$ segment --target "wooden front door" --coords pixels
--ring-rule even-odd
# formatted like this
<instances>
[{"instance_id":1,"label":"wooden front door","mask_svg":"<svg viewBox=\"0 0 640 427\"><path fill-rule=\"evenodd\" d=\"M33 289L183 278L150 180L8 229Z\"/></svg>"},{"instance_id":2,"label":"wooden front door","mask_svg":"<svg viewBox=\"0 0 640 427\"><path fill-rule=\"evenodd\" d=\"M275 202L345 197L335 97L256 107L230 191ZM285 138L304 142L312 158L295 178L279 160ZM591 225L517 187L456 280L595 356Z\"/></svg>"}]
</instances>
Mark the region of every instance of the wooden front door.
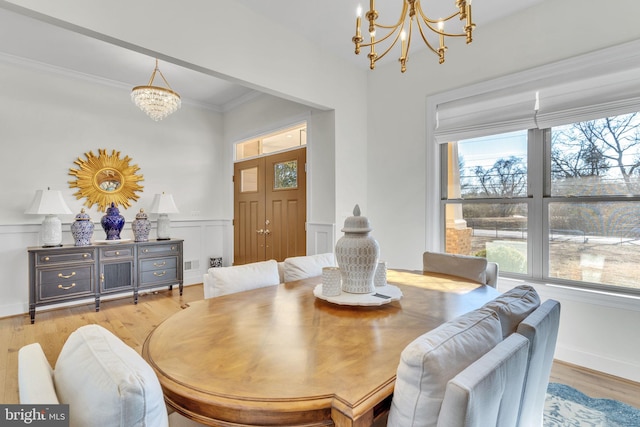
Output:
<instances>
[{"instance_id":1,"label":"wooden front door","mask_svg":"<svg viewBox=\"0 0 640 427\"><path fill-rule=\"evenodd\" d=\"M274 259L282 262L286 257L306 255L306 232L305 228L306 216L306 149L302 148L268 156L236 163L234 167L234 265Z\"/></svg>"}]
</instances>

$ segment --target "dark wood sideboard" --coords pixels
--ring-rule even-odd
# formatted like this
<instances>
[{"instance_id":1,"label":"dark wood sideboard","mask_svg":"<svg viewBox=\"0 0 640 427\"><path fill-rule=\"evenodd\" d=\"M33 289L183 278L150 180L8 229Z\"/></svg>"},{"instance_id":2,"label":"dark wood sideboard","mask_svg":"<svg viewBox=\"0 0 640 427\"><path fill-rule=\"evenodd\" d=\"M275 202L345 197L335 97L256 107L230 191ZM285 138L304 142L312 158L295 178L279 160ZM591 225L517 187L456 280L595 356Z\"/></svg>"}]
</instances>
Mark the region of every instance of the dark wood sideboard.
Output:
<instances>
[{"instance_id":1,"label":"dark wood sideboard","mask_svg":"<svg viewBox=\"0 0 640 427\"><path fill-rule=\"evenodd\" d=\"M57 247L28 247L30 292L29 299L29 311L31 323L35 322L36 308L40 306L63 303L80 299L95 298L95 309L99 312L101 295L129 292L133 293L134 301L137 305L139 290L167 285L170 289L178 283L181 296L183 289L183 240L177 239L153 240L145 242L123 242L115 244L95 244L87 246L64 245Z\"/></svg>"}]
</instances>

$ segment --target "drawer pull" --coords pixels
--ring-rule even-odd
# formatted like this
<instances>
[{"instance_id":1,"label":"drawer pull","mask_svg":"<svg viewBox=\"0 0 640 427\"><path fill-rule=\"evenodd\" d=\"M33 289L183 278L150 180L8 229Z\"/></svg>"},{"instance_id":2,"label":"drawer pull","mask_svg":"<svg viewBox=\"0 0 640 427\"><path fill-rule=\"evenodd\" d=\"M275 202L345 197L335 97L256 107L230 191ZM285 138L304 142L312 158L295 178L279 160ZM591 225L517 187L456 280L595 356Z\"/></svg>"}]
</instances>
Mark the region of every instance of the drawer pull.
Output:
<instances>
[{"instance_id":1,"label":"drawer pull","mask_svg":"<svg viewBox=\"0 0 640 427\"><path fill-rule=\"evenodd\" d=\"M176 250L176 247L175 246L171 246L171 250L174 251Z\"/></svg>"},{"instance_id":2,"label":"drawer pull","mask_svg":"<svg viewBox=\"0 0 640 427\"><path fill-rule=\"evenodd\" d=\"M43 259L44 261L48 261L51 259L48 257L44 257Z\"/></svg>"},{"instance_id":3,"label":"drawer pull","mask_svg":"<svg viewBox=\"0 0 640 427\"><path fill-rule=\"evenodd\" d=\"M166 265L166 261L161 261L163 262L157 262L159 263L154 262L153 265L156 267L162 267Z\"/></svg>"},{"instance_id":4,"label":"drawer pull","mask_svg":"<svg viewBox=\"0 0 640 427\"><path fill-rule=\"evenodd\" d=\"M73 272L69 275L64 275L61 273L58 274L58 277L61 278L67 279L72 277L76 275L76 272Z\"/></svg>"},{"instance_id":5,"label":"drawer pull","mask_svg":"<svg viewBox=\"0 0 640 427\"><path fill-rule=\"evenodd\" d=\"M149 252L148 249L144 249L143 251L144 253L148 253Z\"/></svg>"},{"instance_id":6,"label":"drawer pull","mask_svg":"<svg viewBox=\"0 0 640 427\"><path fill-rule=\"evenodd\" d=\"M115 253L116 256L119 256L120 254L119 250L118 252L117 250Z\"/></svg>"},{"instance_id":7,"label":"drawer pull","mask_svg":"<svg viewBox=\"0 0 640 427\"><path fill-rule=\"evenodd\" d=\"M83 256L83 258L88 258L89 256L89 254L85 253L81 256Z\"/></svg>"},{"instance_id":8,"label":"drawer pull","mask_svg":"<svg viewBox=\"0 0 640 427\"><path fill-rule=\"evenodd\" d=\"M158 277L162 277L162 276L166 275L166 271L162 271L161 273L154 272L154 274L153 272L154 276Z\"/></svg>"},{"instance_id":9,"label":"drawer pull","mask_svg":"<svg viewBox=\"0 0 640 427\"><path fill-rule=\"evenodd\" d=\"M69 286L64 286L61 284L58 285L58 287L59 289L68 290L76 286L76 283L73 283Z\"/></svg>"}]
</instances>

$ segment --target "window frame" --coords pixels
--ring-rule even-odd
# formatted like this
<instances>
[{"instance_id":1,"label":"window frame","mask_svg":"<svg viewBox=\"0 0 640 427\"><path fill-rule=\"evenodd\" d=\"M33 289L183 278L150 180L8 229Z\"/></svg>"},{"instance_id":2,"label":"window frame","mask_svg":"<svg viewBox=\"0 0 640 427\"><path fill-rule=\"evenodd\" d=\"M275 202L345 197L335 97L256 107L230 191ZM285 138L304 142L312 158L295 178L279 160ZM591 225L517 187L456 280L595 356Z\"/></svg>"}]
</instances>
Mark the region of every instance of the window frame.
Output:
<instances>
[{"instance_id":1,"label":"window frame","mask_svg":"<svg viewBox=\"0 0 640 427\"><path fill-rule=\"evenodd\" d=\"M527 274L521 274L501 271L501 275L511 278L555 283L569 287L584 288L601 291L631 294L640 294L640 290L623 286L553 277L550 276L551 257L551 233L549 207L552 203L576 204L604 202L640 202L640 195L586 196L551 196L551 140L552 129L527 129L527 196L504 198L448 198L448 184L449 178L448 163L448 144L439 144L440 154L440 210L442 218L440 226L442 230L440 245L441 250L445 249L446 206L453 204L527 204Z\"/></svg>"}]
</instances>

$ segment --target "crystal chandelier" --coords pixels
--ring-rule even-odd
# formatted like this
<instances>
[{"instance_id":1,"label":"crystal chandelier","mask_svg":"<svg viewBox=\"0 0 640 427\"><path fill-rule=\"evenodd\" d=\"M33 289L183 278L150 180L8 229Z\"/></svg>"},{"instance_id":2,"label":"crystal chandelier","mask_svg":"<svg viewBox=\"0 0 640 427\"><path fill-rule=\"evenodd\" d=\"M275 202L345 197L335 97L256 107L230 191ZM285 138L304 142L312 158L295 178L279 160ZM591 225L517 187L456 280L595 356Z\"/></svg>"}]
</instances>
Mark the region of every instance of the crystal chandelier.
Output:
<instances>
[{"instance_id":1,"label":"crystal chandelier","mask_svg":"<svg viewBox=\"0 0 640 427\"><path fill-rule=\"evenodd\" d=\"M162 73L158 67L158 61L156 58L156 65L147 86L137 86L132 89L131 95L132 101L154 121L158 121L175 112L181 105L180 95L173 91ZM167 87L152 86L155 78L157 72Z\"/></svg>"},{"instance_id":2,"label":"crystal chandelier","mask_svg":"<svg viewBox=\"0 0 640 427\"><path fill-rule=\"evenodd\" d=\"M401 53L399 59L402 74L406 71L406 64L411 43L411 36L414 24L416 26L423 41L431 51L438 55L440 64L444 63L447 48L444 43L446 37L459 37L466 36L466 44L472 43L472 32L476 25L472 23L471 12L471 0L455 0L456 12L445 18L431 19L422 10L420 0L403 0L403 8L399 19L395 25L382 25L377 23L378 13L375 9L374 0L370 0L370 9L365 16L369 23L370 42L365 44L361 32L361 20L362 8L358 7L356 23L356 34L352 39L355 45L355 54L360 54L360 47L370 47L370 53L367 55L370 61L370 69L374 70L376 62L382 58L395 46L399 39L401 40ZM451 33L444 30L444 23L457 17L460 21L465 20L462 33ZM432 43L427 39L428 29L439 37L439 46L437 50ZM380 55L376 52L375 47L384 41L390 44ZM376 29L380 29L388 32L376 40Z\"/></svg>"}]
</instances>

